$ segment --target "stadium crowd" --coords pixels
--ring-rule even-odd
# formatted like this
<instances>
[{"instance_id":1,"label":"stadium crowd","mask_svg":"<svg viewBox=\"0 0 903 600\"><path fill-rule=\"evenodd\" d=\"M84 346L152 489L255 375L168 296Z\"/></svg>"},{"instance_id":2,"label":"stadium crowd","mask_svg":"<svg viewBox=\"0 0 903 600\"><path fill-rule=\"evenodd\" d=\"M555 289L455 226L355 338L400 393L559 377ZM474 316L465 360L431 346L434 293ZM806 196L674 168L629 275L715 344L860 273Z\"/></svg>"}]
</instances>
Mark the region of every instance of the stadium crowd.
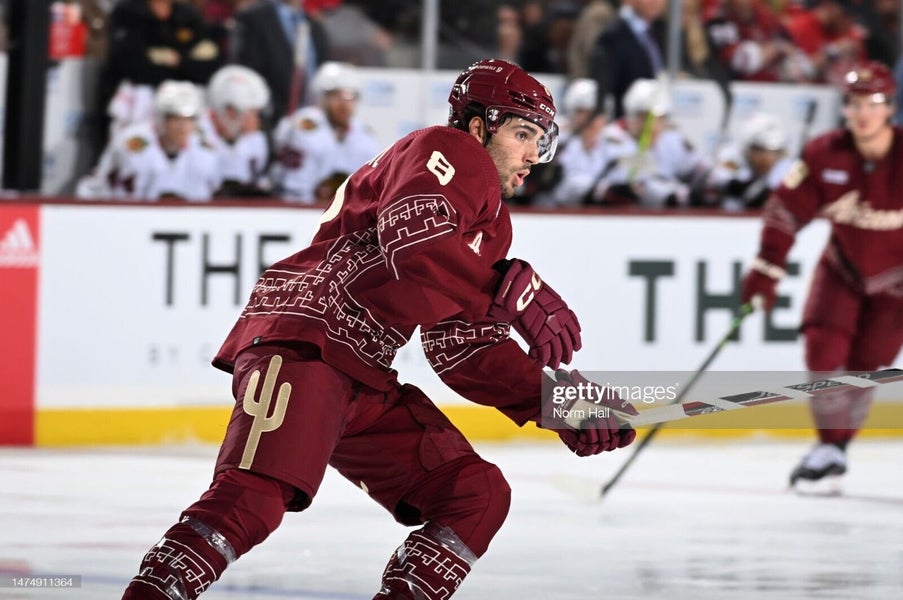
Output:
<instances>
[{"instance_id":1,"label":"stadium crowd","mask_svg":"<svg viewBox=\"0 0 903 600\"><path fill-rule=\"evenodd\" d=\"M423 2L411 0L68 0L86 34L86 52L101 63L91 140L92 171L81 178L75 192L83 198L140 198L177 197L196 201L218 196L271 196L302 203L326 202L346 175L379 151L374 136L355 114L362 91L356 66L417 67L420 63L420 30ZM510 0L491 3L463 0L441 3L437 68L458 69L486 56L505 58L530 72L562 74L569 84L557 101L562 132L557 158L549 165L537 165L510 203L540 206L759 207L790 165L786 125L767 112L752 116L710 156L695 149L669 118L672 103L668 95L667 0ZM712 79L723 86L732 81L773 82L839 85L852 66L870 59L894 68L900 61L898 0L682 0L680 77Z\"/></svg>"}]
</instances>

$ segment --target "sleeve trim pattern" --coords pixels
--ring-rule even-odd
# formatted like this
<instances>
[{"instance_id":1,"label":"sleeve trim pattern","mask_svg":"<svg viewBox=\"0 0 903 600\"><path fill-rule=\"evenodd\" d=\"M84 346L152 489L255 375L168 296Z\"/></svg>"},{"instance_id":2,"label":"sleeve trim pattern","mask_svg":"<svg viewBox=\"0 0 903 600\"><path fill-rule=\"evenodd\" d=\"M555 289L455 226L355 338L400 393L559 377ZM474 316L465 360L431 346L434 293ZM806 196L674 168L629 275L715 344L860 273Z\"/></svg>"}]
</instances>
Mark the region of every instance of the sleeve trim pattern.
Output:
<instances>
[{"instance_id":1,"label":"sleeve trim pattern","mask_svg":"<svg viewBox=\"0 0 903 600\"><path fill-rule=\"evenodd\" d=\"M458 226L458 214L451 202L443 195L428 194L408 196L389 204L380 211L377 224L380 245L385 256L386 264L394 277L400 280L399 263L408 255L416 251L417 246L430 243L452 234Z\"/></svg>"},{"instance_id":2,"label":"sleeve trim pattern","mask_svg":"<svg viewBox=\"0 0 903 600\"><path fill-rule=\"evenodd\" d=\"M458 320L441 322L429 330L421 333L422 346L425 354L434 371L439 375L453 369L462 362L481 350L509 338L510 326L504 323L490 324L473 324Z\"/></svg>"}]
</instances>

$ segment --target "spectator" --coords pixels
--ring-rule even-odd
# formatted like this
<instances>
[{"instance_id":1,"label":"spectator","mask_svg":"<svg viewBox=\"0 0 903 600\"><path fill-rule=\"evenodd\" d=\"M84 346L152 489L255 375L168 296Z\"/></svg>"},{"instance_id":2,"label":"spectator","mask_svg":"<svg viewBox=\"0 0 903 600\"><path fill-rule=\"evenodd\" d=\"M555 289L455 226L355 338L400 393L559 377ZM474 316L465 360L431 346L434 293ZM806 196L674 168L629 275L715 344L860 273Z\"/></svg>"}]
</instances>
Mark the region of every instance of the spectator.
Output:
<instances>
[{"instance_id":1,"label":"spectator","mask_svg":"<svg viewBox=\"0 0 903 600\"><path fill-rule=\"evenodd\" d=\"M154 120L131 125L119 133L111 142L93 173L83 178L78 184L76 193L79 198L153 200L163 198L177 198L195 201L208 201L220 184L217 156L214 150L205 144L196 133L196 121L203 107L201 93L192 82L165 81L158 88L154 96Z\"/></svg>"},{"instance_id":2,"label":"spectator","mask_svg":"<svg viewBox=\"0 0 903 600\"><path fill-rule=\"evenodd\" d=\"M346 63L328 62L319 68L312 82L312 90L318 105L303 108L281 120L274 135L277 163L273 165L272 176L275 187L288 200L305 203L328 200L346 177L375 156L380 147L369 129L355 115L360 95L360 83L355 67Z\"/></svg>"},{"instance_id":3,"label":"spectator","mask_svg":"<svg viewBox=\"0 0 903 600\"><path fill-rule=\"evenodd\" d=\"M573 80L590 76L591 62L594 46L601 33L615 20L617 13L610 0L591 0L585 4L577 17L567 51L568 77Z\"/></svg>"},{"instance_id":4,"label":"spectator","mask_svg":"<svg viewBox=\"0 0 903 600\"><path fill-rule=\"evenodd\" d=\"M899 15L901 3L897 0L875 0L871 2L865 2L859 5L860 20L866 31L865 48L868 59L879 61L890 67L894 66L901 49L899 37L900 29Z\"/></svg>"},{"instance_id":5,"label":"spectator","mask_svg":"<svg viewBox=\"0 0 903 600\"><path fill-rule=\"evenodd\" d=\"M233 61L253 69L263 77L271 91L273 110L267 130L280 119L306 103L306 90L315 71L328 54L328 38L322 23L314 19L309 19L305 13L302 0L258 0L236 13L233 37L230 41L230 51ZM298 39L301 45L298 49Z\"/></svg>"},{"instance_id":6,"label":"spectator","mask_svg":"<svg viewBox=\"0 0 903 600\"><path fill-rule=\"evenodd\" d=\"M361 7L330 0L319 8L320 13L314 13L309 1L305 5L309 12L319 15L329 41L329 60L349 63L361 66L386 66L388 54L392 46L392 37L381 27L372 21Z\"/></svg>"},{"instance_id":7,"label":"spectator","mask_svg":"<svg viewBox=\"0 0 903 600\"><path fill-rule=\"evenodd\" d=\"M261 114L269 107L270 97L269 90L261 76L249 68L238 65L228 65L216 72L211 79L208 90L208 111L205 119L201 120L203 135L215 149L219 158L220 179L222 183L216 192L216 196L243 197L267 195L269 186L264 177L269 161L269 140L261 128Z\"/></svg>"},{"instance_id":8,"label":"spectator","mask_svg":"<svg viewBox=\"0 0 903 600\"><path fill-rule=\"evenodd\" d=\"M518 62L525 70L546 73L568 73L568 49L580 7L572 2L559 2L548 7L544 19L539 23L524 30L524 40L518 53Z\"/></svg>"},{"instance_id":9,"label":"spectator","mask_svg":"<svg viewBox=\"0 0 903 600\"><path fill-rule=\"evenodd\" d=\"M662 16L667 6L666 0L623 0L617 19L601 34L594 48L591 67L592 76L598 83L598 106L605 106L605 96L611 96L614 100L614 116L620 118L624 114L622 99L630 86L638 78L652 79L664 68L660 40L651 25Z\"/></svg>"},{"instance_id":10,"label":"spectator","mask_svg":"<svg viewBox=\"0 0 903 600\"><path fill-rule=\"evenodd\" d=\"M801 52L793 46L790 36L777 15L767 3L750 0L723 0L718 4L713 6L706 15L705 26L719 61L728 68L734 80L773 82L782 81L802 81L811 79L813 73L809 62Z\"/></svg>"},{"instance_id":11,"label":"spectator","mask_svg":"<svg viewBox=\"0 0 903 600\"><path fill-rule=\"evenodd\" d=\"M603 134L607 161L596 181L590 186L586 202L592 204L637 204L651 208L685 206L698 203L712 165L701 153L697 152L681 133L668 125L667 118L671 110L667 81L640 79L633 83L624 98L625 117L605 127Z\"/></svg>"},{"instance_id":12,"label":"spectator","mask_svg":"<svg viewBox=\"0 0 903 600\"><path fill-rule=\"evenodd\" d=\"M715 53L713 43L703 22L702 7L700 0L682 0L681 24L682 26L680 66L681 73L694 78L711 79L724 83L730 79L729 69L718 59Z\"/></svg>"},{"instance_id":13,"label":"spectator","mask_svg":"<svg viewBox=\"0 0 903 600\"><path fill-rule=\"evenodd\" d=\"M194 6L173 0L119 0L112 10L109 23L110 39L107 58L101 69L99 84L99 105L100 125L103 130L100 136L105 142L110 122L107 113L107 108L121 84L144 87L148 98L157 86L165 80L189 81L204 86L212 74L224 62L218 48L208 34L208 30L199 11Z\"/></svg>"},{"instance_id":14,"label":"spectator","mask_svg":"<svg viewBox=\"0 0 903 600\"><path fill-rule=\"evenodd\" d=\"M807 55L812 64L814 72L811 79L816 82L841 85L843 77L857 63L865 58L864 30L854 22L854 7L851 0L807 0L806 4L810 10L792 15L788 18L787 29L796 45Z\"/></svg>"},{"instance_id":15,"label":"spectator","mask_svg":"<svg viewBox=\"0 0 903 600\"><path fill-rule=\"evenodd\" d=\"M519 49L523 39L523 32L520 20L520 15L516 7L511 4L502 4L497 10L497 50L496 54L498 58L513 62L516 60Z\"/></svg>"}]
</instances>

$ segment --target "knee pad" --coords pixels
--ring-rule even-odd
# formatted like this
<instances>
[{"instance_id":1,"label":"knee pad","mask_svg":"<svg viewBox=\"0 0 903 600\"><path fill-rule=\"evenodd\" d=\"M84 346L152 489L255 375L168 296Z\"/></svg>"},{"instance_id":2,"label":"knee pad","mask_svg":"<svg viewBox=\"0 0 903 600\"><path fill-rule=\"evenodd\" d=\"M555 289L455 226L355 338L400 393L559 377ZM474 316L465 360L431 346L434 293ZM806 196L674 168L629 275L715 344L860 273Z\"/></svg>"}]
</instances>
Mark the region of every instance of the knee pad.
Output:
<instances>
[{"instance_id":1,"label":"knee pad","mask_svg":"<svg viewBox=\"0 0 903 600\"><path fill-rule=\"evenodd\" d=\"M504 522L510 507L511 492L510 487L498 467L479 458L475 460L469 458L446 465L421 485L405 500L419 510L423 521L432 521L450 528L477 557L482 556L488 548L489 543Z\"/></svg>"},{"instance_id":2,"label":"knee pad","mask_svg":"<svg viewBox=\"0 0 903 600\"><path fill-rule=\"evenodd\" d=\"M240 556L265 539L280 524L288 504L296 496L296 491L292 486L269 477L238 469L229 469L216 475L210 487L197 502L183 512L182 518L190 517L204 524L225 537L234 549L236 556Z\"/></svg>"}]
</instances>

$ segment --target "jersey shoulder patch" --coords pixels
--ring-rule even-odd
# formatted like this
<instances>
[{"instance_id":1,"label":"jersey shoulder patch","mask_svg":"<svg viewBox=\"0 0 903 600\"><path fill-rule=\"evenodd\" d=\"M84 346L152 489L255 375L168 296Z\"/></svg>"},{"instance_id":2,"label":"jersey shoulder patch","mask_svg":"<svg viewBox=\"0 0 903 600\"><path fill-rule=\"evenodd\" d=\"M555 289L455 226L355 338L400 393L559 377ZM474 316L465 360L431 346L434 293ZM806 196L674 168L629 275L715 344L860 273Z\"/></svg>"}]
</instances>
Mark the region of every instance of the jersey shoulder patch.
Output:
<instances>
[{"instance_id":1,"label":"jersey shoulder patch","mask_svg":"<svg viewBox=\"0 0 903 600\"><path fill-rule=\"evenodd\" d=\"M139 135L135 135L128 138L125 143L125 147L129 152L138 153L142 151L149 145L149 141L143 136Z\"/></svg>"},{"instance_id":2,"label":"jersey shoulder patch","mask_svg":"<svg viewBox=\"0 0 903 600\"><path fill-rule=\"evenodd\" d=\"M313 131L319 128L319 124L314 120L308 117L302 117L297 120L296 125L297 128L303 131Z\"/></svg>"}]
</instances>

